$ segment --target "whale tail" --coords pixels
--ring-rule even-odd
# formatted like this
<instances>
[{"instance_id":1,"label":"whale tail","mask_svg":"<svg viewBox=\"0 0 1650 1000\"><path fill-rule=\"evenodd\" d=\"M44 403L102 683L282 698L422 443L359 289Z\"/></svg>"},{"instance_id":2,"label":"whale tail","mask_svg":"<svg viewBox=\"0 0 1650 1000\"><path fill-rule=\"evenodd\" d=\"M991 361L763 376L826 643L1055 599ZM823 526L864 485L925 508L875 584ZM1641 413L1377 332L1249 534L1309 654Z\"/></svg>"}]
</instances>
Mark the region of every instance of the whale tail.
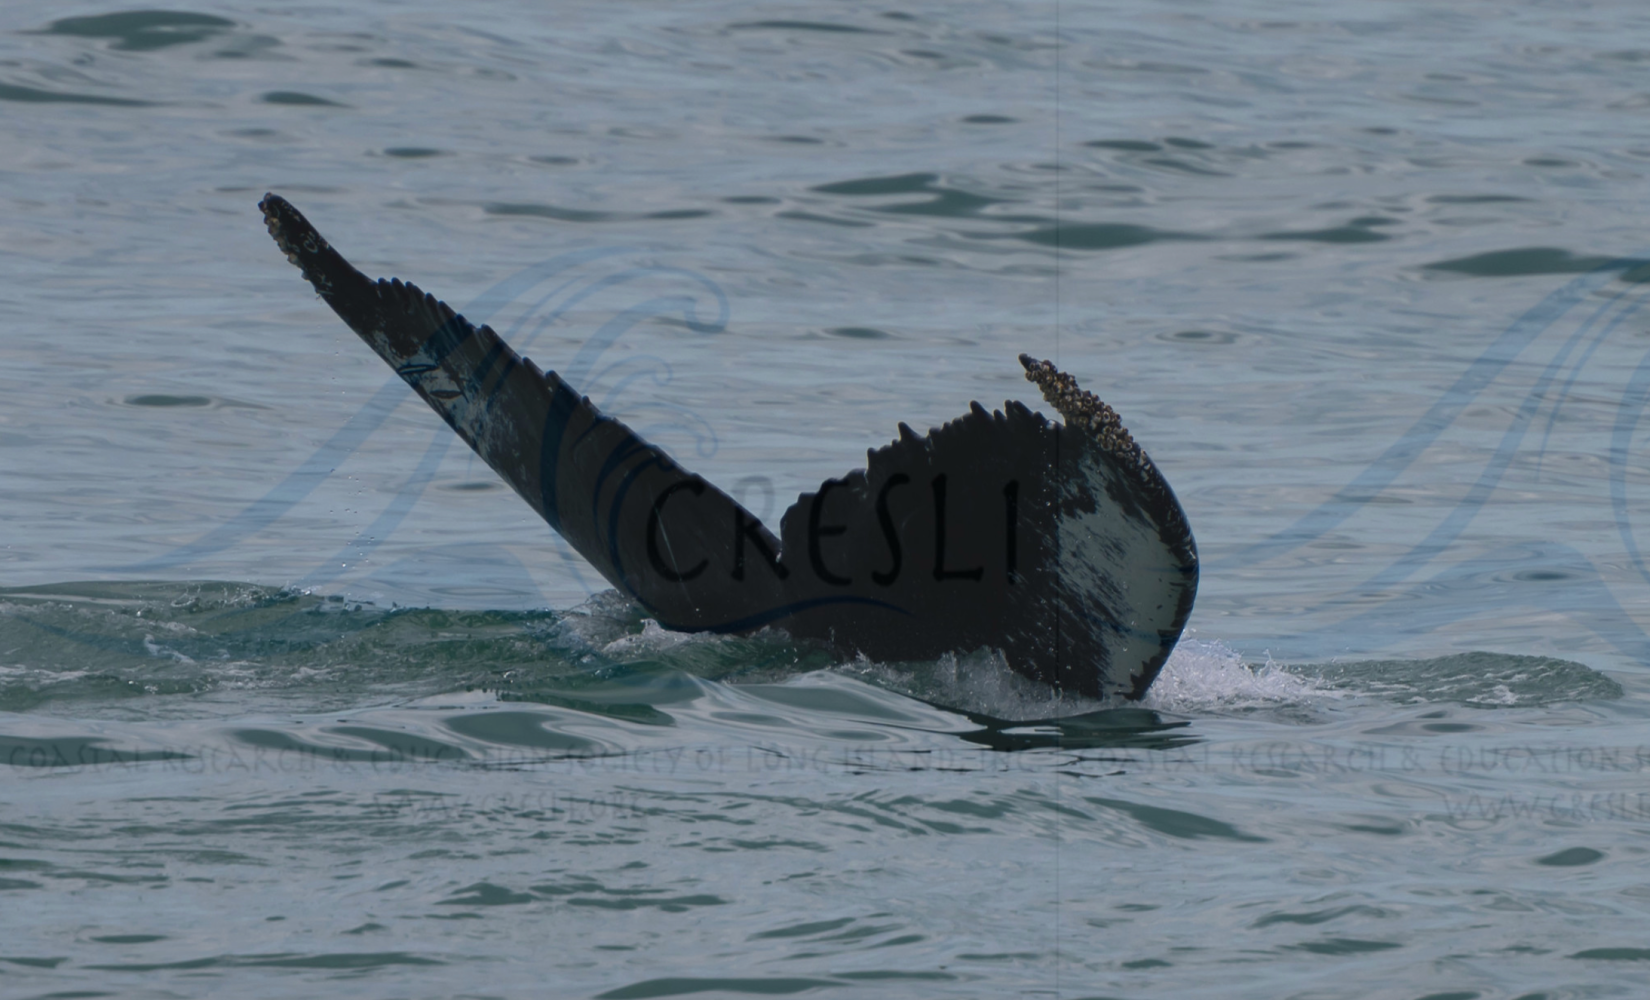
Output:
<instances>
[{"instance_id":1,"label":"whale tail","mask_svg":"<svg viewBox=\"0 0 1650 1000\"><path fill-rule=\"evenodd\" d=\"M974 403L969 414L920 436L902 423L898 440L868 453L866 468L826 482L785 511L777 537L740 504L574 392L559 376L520 356L487 326L475 327L439 300L398 279L373 281L349 265L287 201L271 193L260 202L271 236L325 301L530 505L612 584L669 629L739 633L770 625L878 660L925 659L987 647L999 650L1014 670L1059 689L1094 697L1142 697L1176 643L1193 604L1198 574L1195 542L1172 490L1111 409L1050 364L1020 356L1028 375L1065 422L1053 422L1012 400L993 413Z\"/></svg>"}]
</instances>

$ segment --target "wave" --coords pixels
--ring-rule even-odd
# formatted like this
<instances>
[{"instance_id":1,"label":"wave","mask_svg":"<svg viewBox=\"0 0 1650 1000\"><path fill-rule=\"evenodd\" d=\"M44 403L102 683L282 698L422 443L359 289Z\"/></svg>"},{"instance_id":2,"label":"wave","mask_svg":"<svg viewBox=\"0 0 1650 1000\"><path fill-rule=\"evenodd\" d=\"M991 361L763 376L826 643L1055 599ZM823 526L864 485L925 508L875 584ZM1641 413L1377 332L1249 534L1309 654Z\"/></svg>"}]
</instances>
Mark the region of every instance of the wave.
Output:
<instances>
[{"instance_id":1,"label":"wave","mask_svg":"<svg viewBox=\"0 0 1650 1000\"><path fill-rule=\"evenodd\" d=\"M1101 723L1155 731L1159 717L1268 713L1284 721L1360 705L1454 704L1487 710L1620 698L1623 690L1609 677L1573 660L1477 651L1423 659L1255 665L1221 643L1189 638L1178 646L1144 701L1121 705L1055 691L1013 672L997 653L984 650L922 662L846 661L774 629L740 637L667 631L611 590L565 611L463 611L379 606L290 589L229 582L82 582L0 590L0 711L177 717L270 710L323 712L368 705L405 704L452 693L479 692L499 701L554 705L635 720L660 711L657 691L675 686L674 700L714 699L729 685L766 700L825 711L842 703L843 681L855 690L857 716L877 723L938 707L958 715L951 729L1001 732L1032 719L1051 723L1054 746L1065 732L1088 733Z\"/></svg>"}]
</instances>

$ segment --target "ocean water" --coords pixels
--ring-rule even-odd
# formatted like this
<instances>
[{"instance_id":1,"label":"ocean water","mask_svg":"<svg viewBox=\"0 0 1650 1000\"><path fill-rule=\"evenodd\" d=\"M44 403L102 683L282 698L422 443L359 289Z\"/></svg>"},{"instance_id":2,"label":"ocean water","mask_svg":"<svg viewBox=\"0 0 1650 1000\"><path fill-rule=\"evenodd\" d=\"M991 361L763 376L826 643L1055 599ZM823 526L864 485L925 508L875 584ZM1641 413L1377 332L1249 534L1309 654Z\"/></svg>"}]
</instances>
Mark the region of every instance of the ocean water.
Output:
<instances>
[{"instance_id":1,"label":"ocean water","mask_svg":"<svg viewBox=\"0 0 1650 1000\"><path fill-rule=\"evenodd\" d=\"M1630 3L692 3L193 5L161 11L14 0L0 9L0 992L9 997L1018 996L1434 1000L1639 997L1650 969L1650 568L1645 562L1650 295L1650 15ZM772 631L740 638L673 635L618 599L331 314L271 245L255 206L265 190L285 195L368 274L408 278L481 321L768 519L896 434L1033 394L1014 356L1051 357L1114 407L1179 494L1204 558L1192 627L1142 704L1086 703L1036 688L981 651L927 663L842 662Z\"/></svg>"}]
</instances>

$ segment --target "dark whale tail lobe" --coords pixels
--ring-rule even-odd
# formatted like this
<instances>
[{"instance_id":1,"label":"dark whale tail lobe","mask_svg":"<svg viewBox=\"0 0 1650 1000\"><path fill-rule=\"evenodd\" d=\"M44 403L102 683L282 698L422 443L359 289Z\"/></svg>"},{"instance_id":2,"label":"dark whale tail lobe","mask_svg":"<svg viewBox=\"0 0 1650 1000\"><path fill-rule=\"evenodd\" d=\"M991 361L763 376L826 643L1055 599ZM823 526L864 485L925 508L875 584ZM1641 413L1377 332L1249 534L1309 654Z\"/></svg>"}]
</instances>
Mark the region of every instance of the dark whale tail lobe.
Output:
<instances>
[{"instance_id":1,"label":"dark whale tail lobe","mask_svg":"<svg viewBox=\"0 0 1650 1000\"><path fill-rule=\"evenodd\" d=\"M272 237L325 301L527 502L612 584L669 629L737 633L771 625L879 660L915 660L990 647L1001 651L1012 669L1060 689L1093 697L1142 697L1179 638L1195 598L1198 570L1195 542L1174 493L1111 409L1049 363L1021 355L1021 364L1065 423L1052 422L1015 401L992 413L981 407L921 437L902 423L899 440L869 453L866 468L825 482L786 510L777 536L735 501L575 393L559 376L518 355L488 326L476 327L435 298L400 280L371 280L349 265L287 201L271 193L260 204Z\"/></svg>"}]
</instances>

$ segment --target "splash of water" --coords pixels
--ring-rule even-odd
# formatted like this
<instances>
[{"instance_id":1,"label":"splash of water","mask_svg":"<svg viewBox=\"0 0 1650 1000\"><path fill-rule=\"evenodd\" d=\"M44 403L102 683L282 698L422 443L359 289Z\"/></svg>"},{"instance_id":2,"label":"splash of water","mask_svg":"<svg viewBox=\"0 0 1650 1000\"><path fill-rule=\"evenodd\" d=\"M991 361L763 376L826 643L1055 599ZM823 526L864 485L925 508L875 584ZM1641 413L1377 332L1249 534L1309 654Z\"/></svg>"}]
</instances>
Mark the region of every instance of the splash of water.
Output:
<instances>
[{"instance_id":1,"label":"splash of water","mask_svg":"<svg viewBox=\"0 0 1650 1000\"><path fill-rule=\"evenodd\" d=\"M1177 646L1141 704L1150 709L1185 714L1292 707L1334 696L1327 686L1314 679L1290 671L1268 658L1263 665L1246 664L1237 652L1219 642L1183 639Z\"/></svg>"}]
</instances>

